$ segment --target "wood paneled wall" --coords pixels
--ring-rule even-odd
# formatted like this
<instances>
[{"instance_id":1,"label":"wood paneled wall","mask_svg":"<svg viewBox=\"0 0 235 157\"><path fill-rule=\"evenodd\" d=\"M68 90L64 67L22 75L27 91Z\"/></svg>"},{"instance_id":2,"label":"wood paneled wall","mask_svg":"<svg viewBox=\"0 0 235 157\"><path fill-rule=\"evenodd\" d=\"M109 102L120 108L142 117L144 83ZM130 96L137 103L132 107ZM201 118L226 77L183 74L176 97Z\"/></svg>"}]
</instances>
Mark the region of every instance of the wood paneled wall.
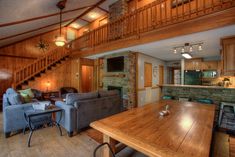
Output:
<instances>
[{"instance_id":1,"label":"wood paneled wall","mask_svg":"<svg viewBox=\"0 0 235 157\"><path fill-rule=\"evenodd\" d=\"M55 37L59 34L59 30L55 30L57 31L53 31L33 37L4 47L0 48L0 85L1 83L0 90L0 97L5 91L5 90L11 86L12 75L13 71L26 65L32 62L36 59L58 47L54 44ZM44 52L35 46L39 43L40 38L45 41L49 44L49 50ZM64 28L62 32L65 36L68 29L73 30L76 36L79 34L76 30L69 28Z\"/></svg>"},{"instance_id":2,"label":"wood paneled wall","mask_svg":"<svg viewBox=\"0 0 235 157\"><path fill-rule=\"evenodd\" d=\"M79 79L77 74L79 73L79 61L76 59L71 59L56 67L55 68L54 70L49 71L38 78L34 81L30 83L29 82L29 87L32 88L39 89L37 90L46 91L47 89L47 84L49 81L50 86L48 88L49 91L56 91L60 89L62 87L73 87L77 89L79 89Z\"/></svg>"},{"instance_id":3,"label":"wood paneled wall","mask_svg":"<svg viewBox=\"0 0 235 157\"><path fill-rule=\"evenodd\" d=\"M81 27L78 31L78 36L81 36L85 33L83 32L90 31L91 31L99 27L100 27L100 20L105 19L103 18L108 18L108 15L105 15L97 19L85 26Z\"/></svg>"}]
</instances>

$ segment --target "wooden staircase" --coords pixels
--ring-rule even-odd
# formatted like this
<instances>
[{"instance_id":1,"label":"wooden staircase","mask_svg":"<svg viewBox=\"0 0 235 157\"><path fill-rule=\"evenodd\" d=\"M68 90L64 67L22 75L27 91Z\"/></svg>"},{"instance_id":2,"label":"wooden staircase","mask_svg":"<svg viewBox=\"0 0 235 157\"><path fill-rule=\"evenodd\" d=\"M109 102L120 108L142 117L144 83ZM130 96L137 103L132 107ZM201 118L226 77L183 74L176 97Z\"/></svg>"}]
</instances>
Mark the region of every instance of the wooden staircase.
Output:
<instances>
[{"instance_id":1,"label":"wooden staircase","mask_svg":"<svg viewBox=\"0 0 235 157\"><path fill-rule=\"evenodd\" d=\"M25 66L17 70L13 73L13 76L12 87L16 89L21 89L28 86L30 82L34 81L49 71L53 70L59 65L64 64L62 63L68 59L70 54L70 50L65 48L66 47L61 47L39 58L32 63Z\"/></svg>"}]
</instances>

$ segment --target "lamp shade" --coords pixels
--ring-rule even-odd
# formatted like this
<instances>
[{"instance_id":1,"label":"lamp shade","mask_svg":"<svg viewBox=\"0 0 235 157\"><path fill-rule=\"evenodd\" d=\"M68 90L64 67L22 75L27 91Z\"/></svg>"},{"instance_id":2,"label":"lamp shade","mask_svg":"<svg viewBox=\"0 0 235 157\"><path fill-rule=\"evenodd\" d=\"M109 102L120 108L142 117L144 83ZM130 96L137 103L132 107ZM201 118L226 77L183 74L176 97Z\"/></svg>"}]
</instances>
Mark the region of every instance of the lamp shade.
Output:
<instances>
[{"instance_id":1,"label":"lamp shade","mask_svg":"<svg viewBox=\"0 0 235 157\"><path fill-rule=\"evenodd\" d=\"M66 42L65 38L62 36L58 36L55 40L55 44L60 47L64 46Z\"/></svg>"}]
</instances>

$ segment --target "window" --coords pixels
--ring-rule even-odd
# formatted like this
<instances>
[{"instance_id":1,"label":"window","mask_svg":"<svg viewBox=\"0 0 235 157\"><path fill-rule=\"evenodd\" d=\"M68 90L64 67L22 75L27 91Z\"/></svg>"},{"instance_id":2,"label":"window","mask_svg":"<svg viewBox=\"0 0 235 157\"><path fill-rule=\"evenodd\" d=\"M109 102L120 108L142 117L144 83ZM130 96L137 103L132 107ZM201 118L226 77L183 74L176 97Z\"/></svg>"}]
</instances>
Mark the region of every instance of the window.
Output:
<instances>
[{"instance_id":1,"label":"window","mask_svg":"<svg viewBox=\"0 0 235 157\"><path fill-rule=\"evenodd\" d=\"M144 86L147 87L152 87L152 64L150 63L146 63L145 61L144 66Z\"/></svg>"}]
</instances>

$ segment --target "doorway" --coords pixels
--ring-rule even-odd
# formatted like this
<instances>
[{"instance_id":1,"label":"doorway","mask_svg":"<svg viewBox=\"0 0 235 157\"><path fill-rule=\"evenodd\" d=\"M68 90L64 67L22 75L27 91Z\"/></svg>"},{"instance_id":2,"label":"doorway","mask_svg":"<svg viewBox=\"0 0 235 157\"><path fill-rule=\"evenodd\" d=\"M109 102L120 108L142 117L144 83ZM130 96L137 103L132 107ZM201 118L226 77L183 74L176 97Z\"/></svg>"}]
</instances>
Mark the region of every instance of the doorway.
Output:
<instances>
[{"instance_id":1,"label":"doorway","mask_svg":"<svg viewBox=\"0 0 235 157\"><path fill-rule=\"evenodd\" d=\"M87 92L91 92L93 89L93 82L94 78L93 80L94 74L93 76L94 71L94 67L92 66L86 65L82 65L81 68L81 92L85 93Z\"/></svg>"}]
</instances>

